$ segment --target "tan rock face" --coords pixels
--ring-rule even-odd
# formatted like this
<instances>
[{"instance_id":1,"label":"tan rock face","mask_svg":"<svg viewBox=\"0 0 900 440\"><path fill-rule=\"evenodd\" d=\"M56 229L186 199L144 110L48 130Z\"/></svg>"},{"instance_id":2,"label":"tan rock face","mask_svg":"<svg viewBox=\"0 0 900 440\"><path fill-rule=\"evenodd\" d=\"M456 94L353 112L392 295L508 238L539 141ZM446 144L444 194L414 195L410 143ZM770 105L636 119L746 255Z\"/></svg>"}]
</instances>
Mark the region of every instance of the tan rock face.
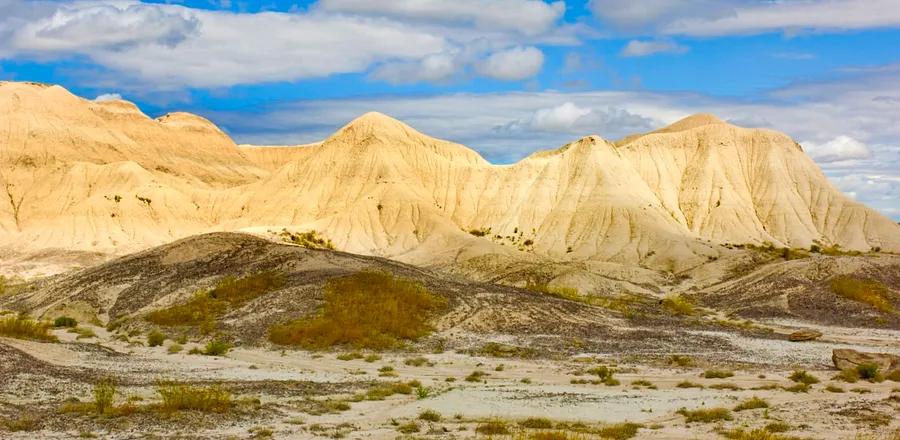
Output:
<instances>
[{"instance_id":1,"label":"tan rock face","mask_svg":"<svg viewBox=\"0 0 900 440\"><path fill-rule=\"evenodd\" d=\"M873 364L877 366L880 374L888 375L896 371L900 371L900 356L884 353L873 353L861 352L849 349L834 349L832 359L836 368L843 370L846 369L856 369L859 365L866 364Z\"/></svg>"},{"instance_id":2,"label":"tan rock face","mask_svg":"<svg viewBox=\"0 0 900 440\"><path fill-rule=\"evenodd\" d=\"M592 135L553 151L538 152L510 166L494 166L467 147L430 137L378 112L363 115L320 143L294 147L239 147L210 121L187 113L174 113L152 120L127 101L90 102L59 87L5 82L0 87L0 167L0 247L31 251L55 248L125 253L202 232L221 230L318 230L345 251L386 256L414 263L434 264L490 254L542 259L610 261L673 270L697 265L720 254L722 243L772 243L779 246L807 247L815 241L851 249L900 251L900 226L839 193L792 139L773 131L735 127L708 115L697 115L652 133L629 137L616 145Z\"/></svg>"},{"instance_id":3,"label":"tan rock face","mask_svg":"<svg viewBox=\"0 0 900 440\"><path fill-rule=\"evenodd\" d=\"M788 337L789 341L796 342L809 341L817 339L821 337L822 333L818 331L814 330L802 330L791 333Z\"/></svg>"}]
</instances>

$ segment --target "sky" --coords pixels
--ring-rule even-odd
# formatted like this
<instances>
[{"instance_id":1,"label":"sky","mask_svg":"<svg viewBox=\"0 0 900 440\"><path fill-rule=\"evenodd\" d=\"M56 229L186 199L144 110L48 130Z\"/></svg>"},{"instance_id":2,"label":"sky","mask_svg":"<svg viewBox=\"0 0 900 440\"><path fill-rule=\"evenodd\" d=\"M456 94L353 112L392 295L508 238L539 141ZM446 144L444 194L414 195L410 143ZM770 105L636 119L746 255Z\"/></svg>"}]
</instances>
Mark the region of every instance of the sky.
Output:
<instances>
[{"instance_id":1,"label":"sky","mask_svg":"<svg viewBox=\"0 0 900 440\"><path fill-rule=\"evenodd\" d=\"M842 191L900 221L900 0L328 0L40 1L0 0L0 80L35 81L59 84L88 99L125 98L153 117L172 111L189 111L208 117L240 143L276 145L316 142L366 111L380 111L404 121L426 134L466 144L494 163L513 163L534 151L554 148L589 134L612 140L634 133L650 131L694 113L709 112L737 125L778 129L794 137Z\"/></svg>"}]
</instances>

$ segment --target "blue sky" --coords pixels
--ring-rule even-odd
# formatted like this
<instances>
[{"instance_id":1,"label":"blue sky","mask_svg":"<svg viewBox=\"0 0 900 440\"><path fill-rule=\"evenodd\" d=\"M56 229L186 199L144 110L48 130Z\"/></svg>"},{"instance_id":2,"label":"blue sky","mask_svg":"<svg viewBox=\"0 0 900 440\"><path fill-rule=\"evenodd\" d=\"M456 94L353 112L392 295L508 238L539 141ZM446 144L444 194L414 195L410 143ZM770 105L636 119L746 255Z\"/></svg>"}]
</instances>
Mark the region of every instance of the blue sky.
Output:
<instances>
[{"instance_id":1,"label":"blue sky","mask_svg":"<svg viewBox=\"0 0 900 440\"><path fill-rule=\"evenodd\" d=\"M900 219L900 71L900 4L895 0L601 0L567 1L515 0L368 0L264 1L216 0L139 2L126 0L54 1L0 0L0 79L58 83L87 98L120 96L138 104L150 117L181 109L211 118L239 142L261 144L297 144L319 140L359 114L375 109L399 118L426 133L464 143L498 164L515 161L535 150L553 148L589 133L615 139L631 133L650 130L696 112L710 112L740 125L769 127L784 131L799 141L840 189L896 219Z\"/></svg>"}]
</instances>

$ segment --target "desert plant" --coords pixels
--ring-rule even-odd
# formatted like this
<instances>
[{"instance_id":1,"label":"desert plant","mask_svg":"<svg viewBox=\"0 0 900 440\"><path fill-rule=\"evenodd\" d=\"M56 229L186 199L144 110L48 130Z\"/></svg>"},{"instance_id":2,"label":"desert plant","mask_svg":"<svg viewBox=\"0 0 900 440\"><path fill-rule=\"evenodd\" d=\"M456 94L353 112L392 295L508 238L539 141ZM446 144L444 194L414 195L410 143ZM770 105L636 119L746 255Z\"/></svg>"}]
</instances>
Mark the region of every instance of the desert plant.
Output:
<instances>
[{"instance_id":1,"label":"desert plant","mask_svg":"<svg viewBox=\"0 0 900 440\"><path fill-rule=\"evenodd\" d=\"M410 434L419 432L420 428L418 424L414 421L410 421L397 427L398 431L404 434Z\"/></svg>"},{"instance_id":2,"label":"desert plant","mask_svg":"<svg viewBox=\"0 0 900 440\"><path fill-rule=\"evenodd\" d=\"M329 238L320 236L317 230L310 230L305 232L293 233L283 229L281 233L282 240L291 243L311 249L324 249L333 250L336 248ZM381 205L379 204L379 210L381 209Z\"/></svg>"},{"instance_id":3,"label":"desert plant","mask_svg":"<svg viewBox=\"0 0 900 440\"><path fill-rule=\"evenodd\" d=\"M162 382L157 385L157 392L161 398L160 409L168 412L184 410L194 410L204 412L224 412L232 407L232 395L218 385L204 386L198 386L168 382Z\"/></svg>"},{"instance_id":4,"label":"desert plant","mask_svg":"<svg viewBox=\"0 0 900 440\"><path fill-rule=\"evenodd\" d=\"M894 309L889 297L887 287L879 281L855 278L850 276L839 276L832 279L830 283L830 287L835 294L848 299L866 304L884 313L892 313Z\"/></svg>"},{"instance_id":5,"label":"desert plant","mask_svg":"<svg viewBox=\"0 0 900 440\"><path fill-rule=\"evenodd\" d=\"M860 378L867 380L871 382L879 382L884 380L883 376L880 374L879 369L877 364L871 363L864 363L857 365L856 370Z\"/></svg>"},{"instance_id":6,"label":"desert plant","mask_svg":"<svg viewBox=\"0 0 900 440\"><path fill-rule=\"evenodd\" d=\"M369 354L371 355L367 355L364 359L365 362L369 363L373 363L382 359L382 356L377 354Z\"/></svg>"},{"instance_id":7,"label":"desert plant","mask_svg":"<svg viewBox=\"0 0 900 440\"><path fill-rule=\"evenodd\" d=\"M172 343L168 348L167 350L169 354L175 354L180 352L183 350L183 346L181 344L177 343Z\"/></svg>"},{"instance_id":8,"label":"desert plant","mask_svg":"<svg viewBox=\"0 0 900 440\"><path fill-rule=\"evenodd\" d=\"M552 420L542 417L533 417L518 422L518 425L523 428L534 429L549 429L553 428L554 424Z\"/></svg>"},{"instance_id":9,"label":"desert plant","mask_svg":"<svg viewBox=\"0 0 900 440\"><path fill-rule=\"evenodd\" d=\"M769 408L769 403L765 400L761 398L755 396L751 398L742 402L735 406L734 411L738 412L740 411L756 409L765 408Z\"/></svg>"},{"instance_id":10,"label":"desert plant","mask_svg":"<svg viewBox=\"0 0 900 440\"><path fill-rule=\"evenodd\" d=\"M348 361L360 359L364 359L365 356L358 352L350 352L346 353L343 353L336 356L336 359L344 361Z\"/></svg>"},{"instance_id":11,"label":"desert plant","mask_svg":"<svg viewBox=\"0 0 900 440\"><path fill-rule=\"evenodd\" d=\"M206 344L205 348L202 354L209 356L222 356L226 354L231 349L231 345L225 342L218 340L212 340Z\"/></svg>"},{"instance_id":12,"label":"desert plant","mask_svg":"<svg viewBox=\"0 0 900 440\"><path fill-rule=\"evenodd\" d=\"M510 435L510 430L508 425L505 421L498 419L495 419L487 421L478 424L475 430L476 433L490 436L501 435Z\"/></svg>"},{"instance_id":13,"label":"desert plant","mask_svg":"<svg viewBox=\"0 0 900 440\"><path fill-rule=\"evenodd\" d=\"M689 356L679 355L671 355L668 360L669 365L675 365L681 367L690 367L695 365L694 359Z\"/></svg>"},{"instance_id":14,"label":"desert plant","mask_svg":"<svg viewBox=\"0 0 900 440\"><path fill-rule=\"evenodd\" d=\"M826 391L834 393L843 393L846 391L841 387L837 386L833 384L829 384L825 389Z\"/></svg>"},{"instance_id":15,"label":"desert plant","mask_svg":"<svg viewBox=\"0 0 900 440\"><path fill-rule=\"evenodd\" d=\"M859 373L856 369L851 368L847 368L842 370L836 375L831 379L838 380L849 383L854 383L858 382L860 378Z\"/></svg>"},{"instance_id":16,"label":"desert plant","mask_svg":"<svg viewBox=\"0 0 900 440\"><path fill-rule=\"evenodd\" d=\"M625 422L623 423L612 424L601 427L596 433L603 439L622 440L626 440L634 437L643 425L633 423Z\"/></svg>"},{"instance_id":17,"label":"desert plant","mask_svg":"<svg viewBox=\"0 0 900 440\"><path fill-rule=\"evenodd\" d=\"M117 391L116 381L112 378L104 378L97 382L93 387L94 407L98 414L103 415L113 408L114 399Z\"/></svg>"},{"instance_id":18,"label":"desert plant","mask_svg":"<svg viewBox=\"0 0 900 440\"><path fill-rule=\"evenodd\" d=\"M77 327L78 323L74 318L63 316L56 318L53 323L53 326L57 328L72 328Z\"/></svg>"},{"instance_id":19,"label":"desert plant","mask_svg":"<svg viewBox=\"0 0 900 440\"><path fill-rule=\"evenodd\" d=\"M700 384L693 382L685 380L680 382L675 386L678 388L704 388L704 386Z\"/></svg>"},{"instance_id":20,"label":"desert plant","mask_svg":"<svg viewBox=\"0 0 900 440\"><path fill-rule=\"evenodd\" d=\"M411 366L420 367L424 365L432 366L433 364L427 358L419 356L414 358L408 358L404 360L404 365Z\"/></svg>"},{"instance_id":21,"label":"desert plant","mask_svg":"<svg viewBox=\"0 0 900 440\"><path fill-rule=\"evenodd\" d=\"M471 373L465 378L465 381L470 382L478 382L482 381L484 377L489 376L487 375L489 374L479 370L476 370Z\"/></svg>"},{"instance_id":22,"label":"desert plant","mask_svg":"<svg viewBox=\"0 0 900 440\"><path fill-rule=\"evenodd\" d=\"M712 369L706 370L703 374L703 378L726 378L733 377L734 375L733 371L725 370Z\"/></svg>"},{"instance_id":23,"label":"desert plant","mask_svg":"<svg viewBox=\"0 0 900 440\"><path fill-rule=\"evenodd\" d=\"M35 321L22 315L10 317L0 319L0 336L4 336L13 338L33 340L49 342L54 342L58 339L49 332L50 326L45 323Z\"/></svg>"},{"instance_id":24,"label":"desert plant","mask_svg":"<svg viewBox=\"0 0 900 440\"><path fill-rule=\"evenodd\" d=\"M718 408L688 410L684 408L677 411L677 413L685 417L685 421L689 423L694 422L708 423L720 421L728 421L733 419L730 412L727 408L723 408Z\"/></svg>"},{"instance_id":25,"label":"desert plant","mask_svg":"<svg viewBox=\"0 0 900 440\"><path fill-rule=\"evenodd\" d=\"M35 417L27 415L23 415L13 419L0 419L0 426L10 432L28 432L37 430L39 426L39 421Z\"/></svg>"},{"instance_id":26,"label":"desert plant","mask_svg":"<svg viewBox=\"0 0 900 440\"><path fill-rule=\"evenodd\" d=\"M675 315L693 315L695 312L693 304L686 298L677 294L673 294L664 298L662 302L663 307Z\"/></svg>"},{"instance_id":27,"label":"desert plant","mask_svg":"<svg viewBox=\"0 0 900 440\"><path fill-rule=\"evenodd\" d=\"M789 377L789 379L795 382L808 385L819 383L819 379L803 370L795 370Z\"/></svg>"},{"instance_id":28,"label":"desert plant","mask_svg":"<svg viewBox=\"0 0 900 440\"><path fill-rule=\"evenodd\" d=\"M424 399L429 397L431 393L431 392L430 388L429 388L421 386L415 388L416 395L419 400Z\"/></svg>"},{"instance_id":29,"label":"desert plant","mask_svg":"<svg viewBox=\"0 0 900 440\"><path fill-rule=\"evenodd\" d=\"M156 330L155 330L148 334L147 339L147 345L150 347L154 347L161 346L167 338L166 335Z\"/></svg>"},{"instance_id":30,"label":"desert plant","mask_svg":"<svg viewBox=\"0 0 900 440\"><path fill-rule=\"evenodd\" d=\"M387 348L395 346L403 340L416 340L430 333L432 328L427 321L430 315L445 307L446 301L430 292L419 283L394 276L385 272L361 272L352 275L328 280L325 289L324 306L317 315L272 327L269 333L270 340L276 344L301 346L312 349L318 349L339 345L349 345L360 348Z\"/></svg>"},{"instance_id":31,"label":"desert plant","mask_svg":"<svg viewBox=\"0 0 900 440\"><path fill-rule=\"evenodd\" d=\"M783 388L785 391L797 393L805 393L809 391L811 387L809 384L803 383L798 383L794 385L789 387L785 387Z\"/></svg>"},{"instance_id":32,"label":"desert plant","mask_svg":"<svg viewBox=\"0 0 900 440\"><path fill-rule=\"evenodd\" d=\"M441 414L433 410L426 410L418 414L418 419L431 422L440 422L442 418Z\"/></svg>"}]
</instances>

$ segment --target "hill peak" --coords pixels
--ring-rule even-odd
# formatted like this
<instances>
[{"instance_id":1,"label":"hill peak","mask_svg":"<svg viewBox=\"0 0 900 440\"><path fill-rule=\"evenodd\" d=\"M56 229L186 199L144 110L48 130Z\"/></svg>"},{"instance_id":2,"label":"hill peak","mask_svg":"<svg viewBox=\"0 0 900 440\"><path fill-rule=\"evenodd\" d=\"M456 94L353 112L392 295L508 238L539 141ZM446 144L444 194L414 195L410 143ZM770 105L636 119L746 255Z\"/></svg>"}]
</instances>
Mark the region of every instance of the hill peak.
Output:
<instances>
[{"instance_id":1,"label":"hill peak","mask_svg":"<svg viewBox=\"0 0 900 440\"><path fill-rule=\"evenodd\" d=\"M718 124L728 124L724 121L711 113L698 113L686 117L657 131L658 132L673 132L684 131L707 125Z\"/></svg>"}]
</instances>

